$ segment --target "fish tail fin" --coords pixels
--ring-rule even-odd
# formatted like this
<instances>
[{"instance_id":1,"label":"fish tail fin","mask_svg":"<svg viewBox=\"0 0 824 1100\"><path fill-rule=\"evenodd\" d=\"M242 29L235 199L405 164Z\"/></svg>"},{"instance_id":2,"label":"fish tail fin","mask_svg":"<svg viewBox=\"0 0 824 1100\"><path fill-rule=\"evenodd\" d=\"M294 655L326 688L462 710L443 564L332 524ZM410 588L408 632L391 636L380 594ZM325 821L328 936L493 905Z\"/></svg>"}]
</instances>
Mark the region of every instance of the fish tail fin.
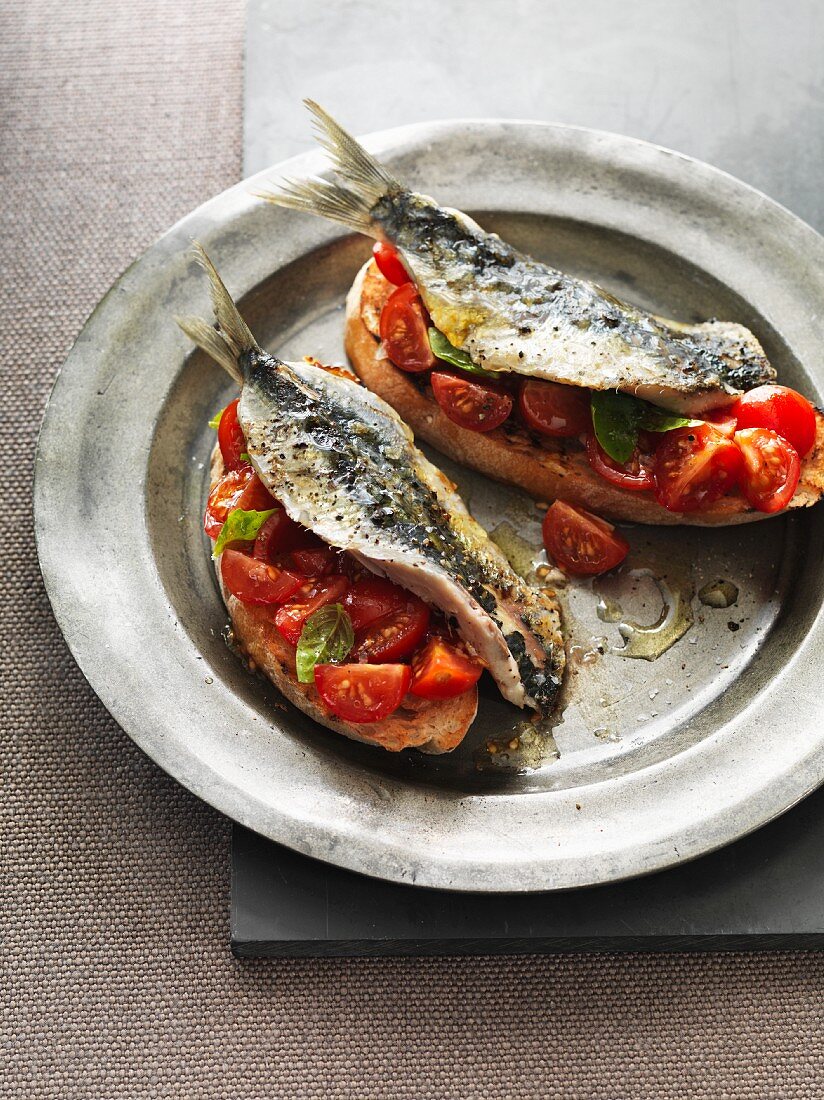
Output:
<instances>
[{"instance_id":1,"label":"fish tail fin","mask_svg":"<svg viewBox=\"0 0 824 1100\"><path fill-rule=\"evenodd\" d=\"M184 333L221 365L239 383L244 382L238 359L244 353L258 348L256 341L240 314L234 302L202 245L195 241L193 246L197 261L206 272L210 282L212 307L218 327L214 328L201 318L193 317L176 317L175 320Z\"/></svg>"},{"instance_id":2,"label":"fish tail fin","mask_svg":"<svg viewBox=\"0 0 824 1100\"><path fill-rule=\"evenodd\" d=\"M331 156L337 173L343 182L331 182L315 179L305 181L285 180L279 191L259 193L260 197L277 205L321 215L368 234L376 235L372 222L371 211L379 200L389 192L403 190L401 183L322 108L312 100L306 99L305 103L315 120L316 135L320 144Z\"/></svg>"}]
</instances>

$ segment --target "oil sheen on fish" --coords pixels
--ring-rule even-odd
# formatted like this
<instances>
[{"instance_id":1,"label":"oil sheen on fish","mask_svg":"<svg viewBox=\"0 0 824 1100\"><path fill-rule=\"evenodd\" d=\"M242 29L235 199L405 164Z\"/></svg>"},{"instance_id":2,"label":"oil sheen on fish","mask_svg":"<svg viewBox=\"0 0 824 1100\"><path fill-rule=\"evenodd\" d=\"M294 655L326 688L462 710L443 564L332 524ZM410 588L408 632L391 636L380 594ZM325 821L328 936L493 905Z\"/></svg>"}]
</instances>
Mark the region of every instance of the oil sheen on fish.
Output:
<instances>
[{"instance_id":1,"label":"oil sheen on fish","mask_svg":"<svg viewBox=\"0 0 824 1100\"><path fill-rule=\"evenodd\" d=\"M318 124L321 143L331 155L343 183L320 180L286 181L280 192L262 195L270 202L325 216L395 246L413 278L435 326L479 366L494 372L513 372L595 390L621 390L673 411L690 416L729 403L745 391L774 380L775 374L754 334L740 324L715 320L693 325L666 320L622 301L591 282L569 276L514 249L458 211L440 207L432 199L406 189L318 105L306 101Z\"/></svg>"},{"instance_id":2,"label":"oil sheen on fish","mask_svg":"<svg viewBox=\"0 0 824 1100\"><path fill-rule=\"evenodd\" d=\"M259 348L203 250L198 257L210 276L217 329L198 319L179 319L182 329L243 385L238 411L251 461L259 477L292 519L308 527L333 547L348 551L373 572L387 576L443 611L484 661L506 699L546 714L551 710L560 685L564 656L557 602L516 575L500 551L470 515L449 481L417 450L411 433L390 406L349 377L336 374L313 363L286 364Z\"/></svg>"}]
</instances>

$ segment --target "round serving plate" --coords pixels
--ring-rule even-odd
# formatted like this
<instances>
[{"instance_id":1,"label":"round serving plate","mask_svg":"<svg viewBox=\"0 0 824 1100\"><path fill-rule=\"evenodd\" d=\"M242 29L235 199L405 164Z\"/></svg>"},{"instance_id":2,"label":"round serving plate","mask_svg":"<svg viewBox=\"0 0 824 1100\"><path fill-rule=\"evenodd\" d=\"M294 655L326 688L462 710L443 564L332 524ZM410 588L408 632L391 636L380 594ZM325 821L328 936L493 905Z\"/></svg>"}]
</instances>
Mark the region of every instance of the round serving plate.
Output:
<instances>
[{"instance_id":1,"label":"round serving plate","mask_svg":"<svg viewBox=\"0 0 824 1100\"><path fill-rule=\"evenodd\" d=\"M193 237L204 243L261 342L286 359L307 354L342 361L343 298L370 245L339 227L264 204L253 194L273 179L328 173L324 157L311 153L265 172L208 202L170 230L123 275L92 314L63 367L46 410L36 465L36 531L43 574L58 622L82 671L120 725L160 765L198 795L242 824L306 854L375 876L432 887L489 892L563 889L644 874L708 852L760 826L813 790L824 778L824 727L820 715L823 510L722 530L630 528L631 556L616 577L562 588L570 666L553 733L538 735L482 680L480 713L464 744L450 756L394 755L348 741L314 724L243 667L224 642L225 620L200 522L213 435L206 423L232 393L228 379L189 344L173 322L174 314L209 314L206 280L190 256ZM720 316L744 322L757 333L784 381L819 401L824 384L824 242L810 228L767 198L717 170L659 147L609 134L528 122L458 121L409 127L373 136L365 143L413 187L470 213L519 247L668 316L686 320ZM540 510L525 496L443 463L476 513L519 568L529 571L538 555ZM655 661L632 658L619 619L647 627L670 614L683 635ZM738 598L726 609L702 603L699 591L724 579Z\"/></svg>"}]
</instances>

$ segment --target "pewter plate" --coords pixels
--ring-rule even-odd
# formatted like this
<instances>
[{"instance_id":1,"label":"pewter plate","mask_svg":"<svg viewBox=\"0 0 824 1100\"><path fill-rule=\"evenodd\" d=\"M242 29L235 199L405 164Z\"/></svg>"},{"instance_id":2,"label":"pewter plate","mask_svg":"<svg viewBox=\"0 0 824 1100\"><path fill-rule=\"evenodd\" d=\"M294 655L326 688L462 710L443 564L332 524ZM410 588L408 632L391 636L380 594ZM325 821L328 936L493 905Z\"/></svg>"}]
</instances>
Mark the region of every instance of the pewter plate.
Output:
<instances>
[{"instance_id":1,"label":"pewter plate","mask_svg":"<svg viewBox=\"0 0 824 1100\"><path fill-rule=\"evenodd\" d=\"M326 172L324 159L316 153L298 158L227 191L174 226L122 276L90 317L56 382L42 428L36 471L36 530L43 574L58 621L76 660L111 713L134 740L178 781L239 822L306 854L372 875L426 886L485 892L559 889L610 881L670 866L728 843L785 811L824 780L824 724L821 719L823 509L726 530L627 528L633 552L616 577L561 588L569 637L569 676L554 730L538 735L482 680L480 714L464 745L451 756L395 755L352 743L314 724L243 667L224 643L225 613L216 591L200 520L213 435L205 424L232 392L222 373L188 345L171 316L208 311L207 286L187 251L194 236L205 244L262 343L286 359L309 354L342 361L343 297L369 245L332 225L267 206L251 194L269 179ZM374 136L366 143L414 186L466 211L527 251L666 315L684 319L735 318L754 328L784 380L820 402L824 382L824 242L810 228L767 198L715 169L660 148L614 135L535 123L472 121L419 125ZM444 463L478 516L525 573L540 563L539 509L525 496ZM735 587L738 600L728 608L706 606L697 593L720 579ZM677 640L654 662L627 655L659 646L661 632Z\"/></svg>"}]
</instances>

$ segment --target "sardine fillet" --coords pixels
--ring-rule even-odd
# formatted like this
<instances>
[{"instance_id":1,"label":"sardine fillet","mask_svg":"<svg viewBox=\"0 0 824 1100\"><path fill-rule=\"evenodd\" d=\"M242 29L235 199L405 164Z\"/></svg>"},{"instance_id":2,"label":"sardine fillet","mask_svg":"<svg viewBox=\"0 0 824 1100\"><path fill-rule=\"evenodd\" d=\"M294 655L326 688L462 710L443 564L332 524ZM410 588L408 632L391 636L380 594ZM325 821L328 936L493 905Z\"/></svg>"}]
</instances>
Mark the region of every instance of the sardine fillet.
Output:
<instances>
[{"instance_id":1,"label":"sardine fillet","mask_svg":"<svg viewBox=\"0 0 824 1100\"><path fill-rule=\"evenodd\" d=\"M434 325L479 367L495 372L510 372L594 390L618 390L632 394L689 417L729 403L746 391L776 378L757 338L741 324L713 320L694 325L663 319L621 300L590 281L573 278L514 249L461 212L441 206L427 196L409 190L315 103L306 101L318 127L320 144L330 153L341 181L286 181L279 191L262 195L270 202L324 216L394 245L415 282Z\"/></svg>"},{"instance_id":2,"label":"sardine fillet","mask_svg":"<svg viewBox=\"0 0 824 1100\"><path fill-rule=\"evenodd\" d=\"M558 603L519 578L483 529L474 521L451 484L414 445L411 433L388 404L358 384L309 363L283 365L263 353L251 353L256 361L243 366L247 379L238 410L251 459L260 477L293 519L309 527L332 546L348 550L369 569L403 585L456 621L461 634L485 662L505 698L520 706L528 705L543 711L550 709L560 683L564 660Z\"/></svg>"}]
</instances>

